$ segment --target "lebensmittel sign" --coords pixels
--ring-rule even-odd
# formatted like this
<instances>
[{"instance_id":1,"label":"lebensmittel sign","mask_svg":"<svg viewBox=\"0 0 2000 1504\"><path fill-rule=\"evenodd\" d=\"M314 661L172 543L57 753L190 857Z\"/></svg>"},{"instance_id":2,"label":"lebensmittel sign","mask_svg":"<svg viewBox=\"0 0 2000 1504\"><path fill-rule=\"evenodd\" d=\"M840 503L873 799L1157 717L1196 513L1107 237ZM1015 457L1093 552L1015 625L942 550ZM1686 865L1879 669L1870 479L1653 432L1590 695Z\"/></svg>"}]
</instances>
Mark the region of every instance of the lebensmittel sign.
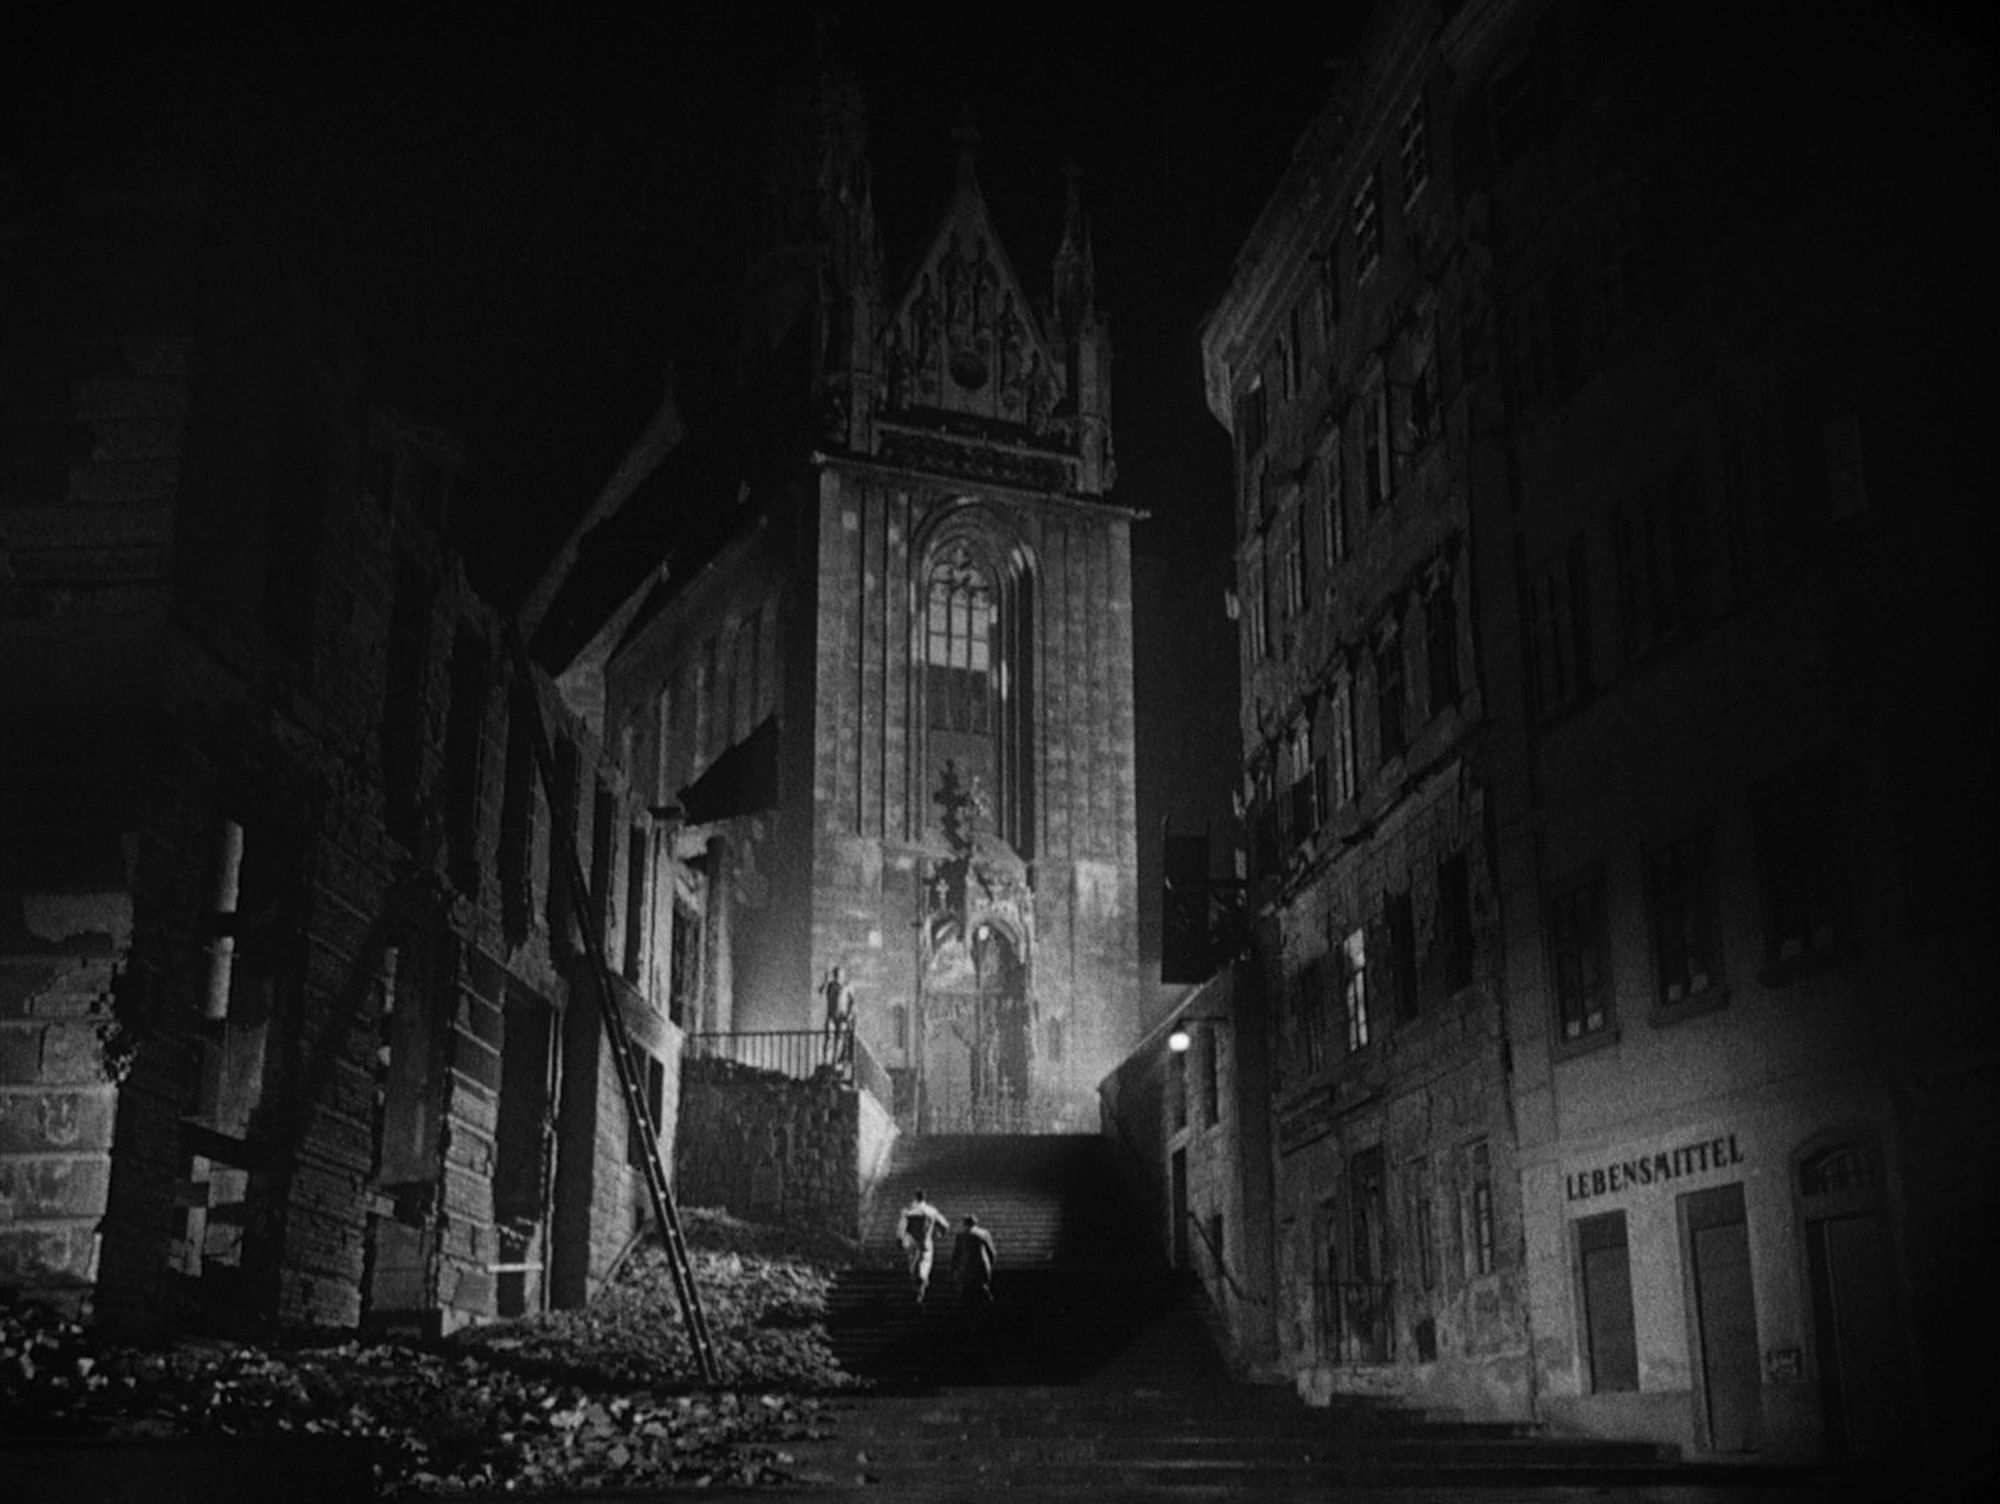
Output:
<instances>
[{"instance_id":1,"label":"lebensmittel sign","mask_svg":"<svg viewBox=\"0 0 2000 1504\"><path fill-rule=\"evenodd\" d=\"M1614 1159L1565 1173L1566 1201L1578 1202L1704 1175L1744 1163L1744 1156L1733 1132L1716 1137L1694 1141L1665 1150Z\"/></svg>"}]
</instances>

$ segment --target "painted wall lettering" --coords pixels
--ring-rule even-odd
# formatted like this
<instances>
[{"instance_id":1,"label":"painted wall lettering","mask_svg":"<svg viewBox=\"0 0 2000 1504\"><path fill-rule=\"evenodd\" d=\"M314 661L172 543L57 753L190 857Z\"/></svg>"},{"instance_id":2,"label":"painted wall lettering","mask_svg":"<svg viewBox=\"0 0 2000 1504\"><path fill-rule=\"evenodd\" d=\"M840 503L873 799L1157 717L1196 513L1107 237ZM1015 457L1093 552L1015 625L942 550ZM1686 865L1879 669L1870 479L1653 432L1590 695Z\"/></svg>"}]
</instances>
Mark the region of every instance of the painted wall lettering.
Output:
<instances>
[{"instance_id":1,"label":"painted wall lettering","mask_svg":"<svg viewBox=\"0 0 2000 1504\"><path fill-rule=\"evenodd\" d=\"M1565 1177L1566 1200L1574 1202L1728 1168L1745 1162L1734 1133L1683 1145L1667 1151L1619 1160L1568 1173Z\"/></svg>"}]
</instances>

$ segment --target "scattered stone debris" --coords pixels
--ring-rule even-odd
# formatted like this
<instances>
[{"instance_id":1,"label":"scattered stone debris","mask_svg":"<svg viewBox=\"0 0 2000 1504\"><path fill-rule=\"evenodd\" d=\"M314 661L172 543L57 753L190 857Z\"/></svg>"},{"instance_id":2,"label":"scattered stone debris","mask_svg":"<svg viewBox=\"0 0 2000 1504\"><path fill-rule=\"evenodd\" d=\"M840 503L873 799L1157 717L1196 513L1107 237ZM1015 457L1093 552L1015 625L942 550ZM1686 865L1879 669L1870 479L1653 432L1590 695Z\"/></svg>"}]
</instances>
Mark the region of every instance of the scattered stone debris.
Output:
<instances>
[{"instance_id":1,"label":"scattered stone debris","mask_svg":"<svg viewBox=\"0 0 2000 1504\"><path fill-rule=\"evenodd\" d=\"M15 1437L337 1436L367 1442L386 1497L502 1490L524 1493L602 1485L755 1486L790 1482L788 1443L825 1437L821 1396L857 1383L834 1363L824 1325L826 1293L841 1250L838 1240L821 1240L817 1259L799 1251L800 1240L716 1213L691 1210L683 1214L694 1273L725 1387L700 1388L663 1252L642 1246L614 1283L587 1307L480 1327L428 1345L357 1341L293 1347L189 1339L155 1348L103 1344L88 1330L39 1306L0 1306L0 1431Z\"/></svg>"}]
</instances>

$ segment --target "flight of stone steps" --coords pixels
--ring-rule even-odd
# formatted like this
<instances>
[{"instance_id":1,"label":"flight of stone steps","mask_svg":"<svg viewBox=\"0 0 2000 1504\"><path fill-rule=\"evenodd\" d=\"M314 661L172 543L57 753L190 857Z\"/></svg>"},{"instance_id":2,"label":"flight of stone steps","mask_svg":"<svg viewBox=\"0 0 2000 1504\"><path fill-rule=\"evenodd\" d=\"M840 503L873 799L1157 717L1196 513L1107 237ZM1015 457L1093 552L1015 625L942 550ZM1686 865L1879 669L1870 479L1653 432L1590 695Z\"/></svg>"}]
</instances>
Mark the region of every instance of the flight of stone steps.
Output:
<instances>
[{"instance_id":1,"label":"flight of stone steps","mask_svg":"<svg viewBox=\"0 0 2000 1504\"><path fill-rule=\"evenodd\" d=\"M1666 1490L1646 1498L1727 1498L1748 1470L1681 1465L1674 1448L1648 1443L1559 1438L1528 1422L1474 1422L1423 1412L1388 1399L1343 1395L1329 1408L1309 1408L1289 1389L1232 1382L1205 1325L1205 1297L1189 1275L1168 1267L1151 1235L1152 1218L1128 1200L1106 1142L1085 1136L903 1138L869 1211L863 1261L839 1275L830 1299L829 1330L840 1361L876 1387L828 1402L829 1435L797 1447L797 1481L816 1498L863 1488L875 1500L982 1499L1005 1487L1016 1497L1059 1500L1327 1500L1361 1488L1412 1500L1459 1488ZM931 1296L920 1308L912 1297L895 1238L898 1212L918 1185L955 1224L969 1210L993 1231L1000 1255L992 1310L977 1314L959 1307L948 1275L949 1239L941 1239ZM1846 1496L1822 1479L1764 1472L1755 1478L1760 1502Z\"/></svg>"}]
</instances>

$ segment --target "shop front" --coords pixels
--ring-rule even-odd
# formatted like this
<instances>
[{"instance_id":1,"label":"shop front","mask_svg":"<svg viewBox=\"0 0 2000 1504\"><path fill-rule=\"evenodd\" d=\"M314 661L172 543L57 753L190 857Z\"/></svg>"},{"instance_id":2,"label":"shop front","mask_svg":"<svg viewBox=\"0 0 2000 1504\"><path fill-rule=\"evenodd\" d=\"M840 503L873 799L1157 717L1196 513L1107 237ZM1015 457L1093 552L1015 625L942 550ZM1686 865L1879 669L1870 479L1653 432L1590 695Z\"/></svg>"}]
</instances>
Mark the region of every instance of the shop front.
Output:
<instances>
[{"instance_id":1,"label":"shop front","mask_svg":"<svg viewBox=\"0 0 2000 1504\"><path fill-rule=\"evenodd\" d=\"M1826 1103L1767 1105L1652 1129L1621 1141L1569 1145L1524 1172L1541 1413L1557 1425L1595 1434L1657 1439L1700 1454L1771 1460L1888 1455L1913 1428L1905 1285L1898 1256L1885 1120Z\"/></svg>"}]
</instances>

